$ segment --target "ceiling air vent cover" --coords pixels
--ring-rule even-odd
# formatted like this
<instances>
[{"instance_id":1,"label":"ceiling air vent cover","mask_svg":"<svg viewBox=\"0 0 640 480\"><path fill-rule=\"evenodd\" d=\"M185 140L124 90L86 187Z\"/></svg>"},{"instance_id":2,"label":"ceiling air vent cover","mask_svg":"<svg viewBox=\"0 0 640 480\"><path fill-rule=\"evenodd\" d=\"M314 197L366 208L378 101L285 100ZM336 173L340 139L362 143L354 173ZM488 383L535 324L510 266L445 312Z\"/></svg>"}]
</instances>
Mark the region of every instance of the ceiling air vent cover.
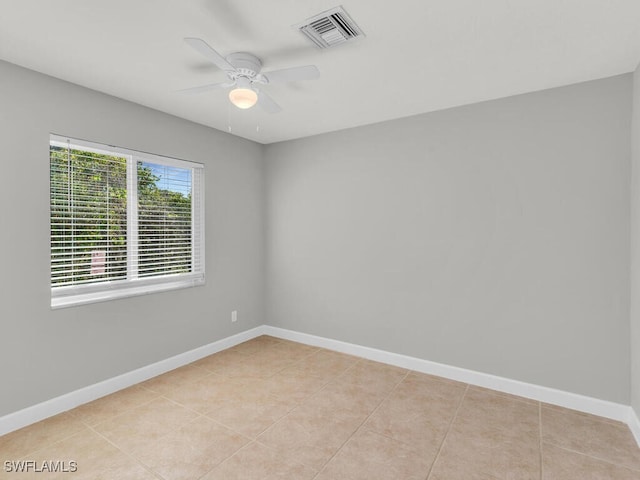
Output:
<instances>
[{"instance_id":1,"label":"ceiling air vent cover","mask_svg":"<svg viewBox=\"0 0 640 480\"><path fill-rule=\"evenodd\" d=\"M365 35L362 31L349 16L346 12L343 7L339 6L310 18L303 22L294 26L314 42L319 48L329 48Z\"/></svg>"}]
</instances>

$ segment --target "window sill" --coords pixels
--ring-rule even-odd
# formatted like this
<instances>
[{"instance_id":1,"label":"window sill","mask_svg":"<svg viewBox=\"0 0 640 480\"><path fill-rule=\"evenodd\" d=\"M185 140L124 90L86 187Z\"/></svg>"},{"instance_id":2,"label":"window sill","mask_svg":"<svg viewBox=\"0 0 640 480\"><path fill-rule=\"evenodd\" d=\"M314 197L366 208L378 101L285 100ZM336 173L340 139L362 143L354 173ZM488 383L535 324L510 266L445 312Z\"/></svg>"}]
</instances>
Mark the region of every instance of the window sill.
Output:
<instances>
[{"instance_id":1,"label":"window sill","mask_svg":"<svg viewBox=\"0 0 640 480\"><path fill-rule=\"evenodd\" d=\"M167 291L200 286L205 284L205 280L203 276L195 276L193 277L177 279L173 281L166 281L136 285L132 285L133 282L127 282L126 286L120 286L108 289L101 289L97 291L61 294L52 289L51 306L52 309L57 309L100 302L116 299L138 296Z\"/></svg>"}]
</instances>

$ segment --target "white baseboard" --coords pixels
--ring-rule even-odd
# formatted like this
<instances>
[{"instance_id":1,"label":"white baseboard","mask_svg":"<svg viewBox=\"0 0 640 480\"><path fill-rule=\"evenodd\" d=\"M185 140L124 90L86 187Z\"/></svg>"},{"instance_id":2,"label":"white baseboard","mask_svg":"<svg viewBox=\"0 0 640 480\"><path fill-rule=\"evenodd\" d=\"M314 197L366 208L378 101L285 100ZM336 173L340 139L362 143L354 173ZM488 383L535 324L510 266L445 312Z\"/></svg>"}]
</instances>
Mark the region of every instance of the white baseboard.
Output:
<instances>
[{"instance_id":1,"label":"white baseboard","mask_svg":"<svg viewBox=\"0 0 640 480\"><path fill-rule=\"evenodd\" d=\"M637 418L630 406L625 405L546 387L448 365L340 341L270 326L264 326L264 334L280 338L329 349L420 372L438 376L519 396L627 423L634 434L640 446L640 423L635 424L636 432L630 422L630 411L637 422Z\"/></svg>"},{"instance_id":2,"label":"white baseboard","mask_svg":"<svg viewBox=\"0 0 640 480\"><path fill-rule=\"evenodd\" d=\"M264 326L260 326L206 345L117 376L74 391L4 416L0 418L0 435L2 435L68 410L80 405L141 382L204 357L264 334Z\"/></svg>"},{"instance_id":3,"label":"white baseboard","mask_svg":"<svg viewBox=\"0 0 640 480\"><path fill-rule=\"evenodd\" d=\"M629 416L627 420L627 423L639 446L640 446L640 420L637 415L633 408L629 407Z\"/></svg>"},{"instance_id":4,"label":"white baseboard","mask_svg":"<svg viewBox=\"0 0 640 480\"><path fill-rule=\"evenodd\" d=\"M640 421L633 409L629 406L550 388L447 365L363 346L266 325L263 325L178 355L46 401L0 418L0 436L135 384L261 335L269 335L279 338L328 349L388 364L524 397L620 421L626 423L640 446Z\"/></svg>"}]
</instances>

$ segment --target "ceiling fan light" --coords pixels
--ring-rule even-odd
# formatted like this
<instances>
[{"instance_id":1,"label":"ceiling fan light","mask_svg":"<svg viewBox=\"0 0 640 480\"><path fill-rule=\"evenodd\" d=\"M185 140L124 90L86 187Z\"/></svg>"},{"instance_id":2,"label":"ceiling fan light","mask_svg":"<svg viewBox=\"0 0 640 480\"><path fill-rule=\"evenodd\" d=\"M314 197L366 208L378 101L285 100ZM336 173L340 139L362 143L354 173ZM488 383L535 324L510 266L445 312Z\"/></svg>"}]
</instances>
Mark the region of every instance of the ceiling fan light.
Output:
<instances>
[{"instance_id":1,"label":"ceiling fan light","mask_svg":"<svg viewBox=\"0 0 640 480\"><path fill-rule=\"evenodd\" d=\"M232 104L241 109L247 109L252 107L256 104L258 97L257 92L252 89L248 88L235 88L229 92L229 98Z\"/></svg>"}]
</instances>

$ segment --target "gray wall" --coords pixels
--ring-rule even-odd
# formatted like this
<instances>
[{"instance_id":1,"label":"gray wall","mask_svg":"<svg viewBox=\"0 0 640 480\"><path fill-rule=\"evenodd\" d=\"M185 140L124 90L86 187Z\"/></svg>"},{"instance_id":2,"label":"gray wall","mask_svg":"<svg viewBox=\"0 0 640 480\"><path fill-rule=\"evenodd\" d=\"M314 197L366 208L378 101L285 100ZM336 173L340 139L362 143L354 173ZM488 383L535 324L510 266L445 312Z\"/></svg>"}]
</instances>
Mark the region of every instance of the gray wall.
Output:
<instances>
[{"instance_id":1,"label":"gray wall","mask_svg":"<svg viewBox=\"0 0 640 480\"><path fill-rule=\"evenodd\" d=\"M629 400L629 185L632 76L622 76L493 101L279 144L266 147L267 172L266 303L269 324L627 404Z\"/></svg>"},{"instance_id":2,"label":"gray wall","mask_svg":"<svg viewBox=\"0 0 640 480\"><path fill-rule=\"evenodd\" d=\"M633 111L632 132L631 136L632 144L631 191L631 294L630 298L631 302L630 319L631 337L631 404L640 419L640 65L633 75Z\"/></svg>"},{"instance_id":3,"label":"gray wall","mask_svg":"<svg viewBox=\"0 0 640 480\"><path fill-rule=\"evenodd\" d=\"M0 133L2 141L1 215L0 334L0 416L248 329L263 324L263 191L262 146L149 109L5 63L0 61ZM206 286L53 311L50 307L49 270L49 175L48 144L49 132L206 163ZM239 313L238 323L230 324L230 312L236 308Z\"/></svg>"},{"instance_id":4,"label":"gray wall","mask_svg":"<svg viewBox=\"0 0 640 480\"><path fill-rule=\"evenodd\" d=\"M632 76L627 75L264 147L153 110L0 62L0 130L2 137L0 320L0 416L265 323L629 404L629 176ZM52 311L49 306L48 137L50 132L206 163L207 286ZM632 314L633 352L640 352L640 321ZM640 381L634 381L634 406L640 412ZM640 356L634 356L634 380L640 375ZM239 322L230 324L230 310L239 310ZM637 122L633 137L640 152Z\"/></svg>"}]
</instances>

